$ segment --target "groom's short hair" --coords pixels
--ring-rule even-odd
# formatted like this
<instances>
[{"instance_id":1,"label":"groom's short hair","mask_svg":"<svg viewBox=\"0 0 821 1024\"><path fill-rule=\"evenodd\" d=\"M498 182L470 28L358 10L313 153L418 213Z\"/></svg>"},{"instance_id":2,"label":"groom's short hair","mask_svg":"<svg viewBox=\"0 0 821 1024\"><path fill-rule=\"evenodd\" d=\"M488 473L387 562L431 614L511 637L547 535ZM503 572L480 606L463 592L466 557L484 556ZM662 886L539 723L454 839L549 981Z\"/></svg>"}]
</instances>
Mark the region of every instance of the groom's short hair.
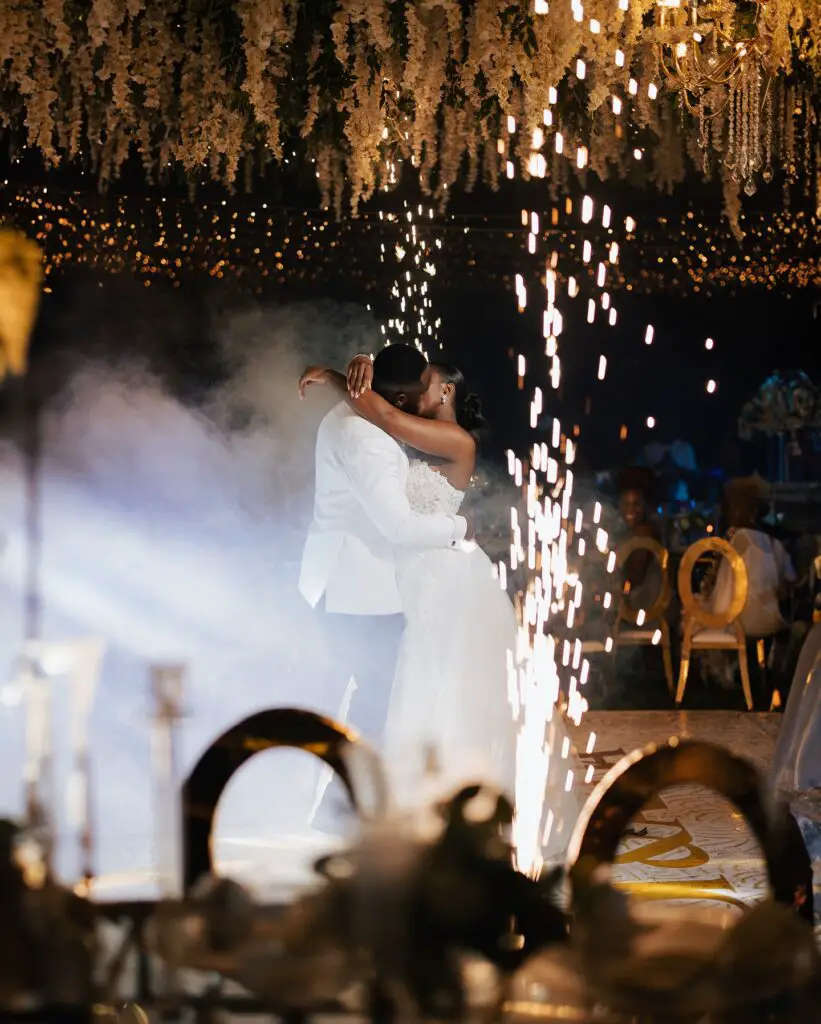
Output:
<instances>
[{"instance_id":1,"label":"groom's short hair","mask_svg":"<svg viewBox=\"0 0 821 1024\"><path fill-rule=\"evenodd\" d=\"M372 387L375 392L393 404L414 406L426 389L424 378L428 365L427 359L416 347L398 343L388 345L381 350L374 359Z\"/></svg>"}]
</instances>

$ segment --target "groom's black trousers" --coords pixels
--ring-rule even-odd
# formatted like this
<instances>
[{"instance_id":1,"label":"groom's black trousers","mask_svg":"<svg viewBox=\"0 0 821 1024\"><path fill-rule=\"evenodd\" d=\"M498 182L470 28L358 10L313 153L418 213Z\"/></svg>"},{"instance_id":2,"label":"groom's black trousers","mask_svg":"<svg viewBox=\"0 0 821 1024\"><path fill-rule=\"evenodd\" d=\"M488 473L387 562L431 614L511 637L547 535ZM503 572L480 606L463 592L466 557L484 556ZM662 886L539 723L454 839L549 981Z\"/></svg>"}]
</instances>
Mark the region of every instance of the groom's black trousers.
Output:
<instances>
[{"instance_id":1,"label":"groom's black trousers","mask_svg":"<svg viewBox=\"0 0 821 1024\"><path fill-rule=\"evenodd\" d=\"M363 616L332 613L325 610L324 597L317 609L326 648L327 681L328 689L325 704L332 716L338 714L351 677L356 683L346 723L378 750L381 750L400 641L404 627L404 617L400 614L380 616ZM332 831L347 802L342 787L334 780L328 789L313 822L318 829Z\"/></svg>"}]
</instances>

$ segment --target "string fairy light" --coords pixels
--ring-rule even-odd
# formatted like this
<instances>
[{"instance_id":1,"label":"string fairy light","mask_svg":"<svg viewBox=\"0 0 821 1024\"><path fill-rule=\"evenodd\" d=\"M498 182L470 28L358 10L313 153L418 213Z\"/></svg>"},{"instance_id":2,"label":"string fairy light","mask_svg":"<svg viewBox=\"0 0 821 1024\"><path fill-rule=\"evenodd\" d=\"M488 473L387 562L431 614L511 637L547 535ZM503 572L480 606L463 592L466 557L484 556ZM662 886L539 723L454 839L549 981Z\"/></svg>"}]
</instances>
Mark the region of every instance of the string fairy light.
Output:
<instances>
[{"instance_id":1,"label":"string fairy light","mask_svg":"<svg viewBox=\"0 0 821 1024\"><path fill-rule=\"evenodd\" d=\"M111 273L129 272L151 285L165 279L175 285L198 275L235 281L239 288L259 295L283 287L334 279L340 275L363 292L391 290L392 277L384 284L374 279L373 249L391 251L397 240L397 224L364 210L358 218L338 222L321 211L283 208L239 197L216 201L201 201L194 207L182 200L96 195L0 182L0 220L34 237L45 251L47 276L75 266ZM562 264L555 269L557 283L573 298L594 268L581 262L581 238L601 237L609 240L607 285L609 292L708 294L734 286L789 291L821 286L821 268L815 252L819 226L816 216L799 209L773 215L744 215L744 257L727 227L687 211L676 227L667 216L645 221L638 235L635 223L624 225L631 245L623 251L606 233L610 223L575 226L573 218L555 206L541 220L536 240L538 253L548 244L562 252ZM431 220L422 216L427 237L447 243L449 263L466 283L475 282L478 287L511 282L510 261L517 247L528 256L528 225L516 233L505 218L448 214ZM655 257L669 253L661 264ZM386 272L395 264L385 260Z\"/></svg>"}]
</instances>

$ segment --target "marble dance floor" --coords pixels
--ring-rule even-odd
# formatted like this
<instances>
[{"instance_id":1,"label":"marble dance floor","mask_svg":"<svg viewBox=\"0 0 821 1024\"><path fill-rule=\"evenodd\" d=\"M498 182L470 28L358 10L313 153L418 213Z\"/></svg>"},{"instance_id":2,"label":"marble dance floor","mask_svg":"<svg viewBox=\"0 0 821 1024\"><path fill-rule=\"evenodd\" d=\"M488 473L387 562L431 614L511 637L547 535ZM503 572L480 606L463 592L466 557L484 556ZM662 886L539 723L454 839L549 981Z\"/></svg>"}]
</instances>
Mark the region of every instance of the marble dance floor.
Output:
<instances>
[{"instance_id":1,"label":"marble dance floor","mask_svg":"<svg viewBox=\"0 0 821 1024\"><path fill-rule=\"evenodd\" d=\"M662 898L672 884L689 902L742 906L767 894L766 874L756 840L741 815L717 794L698 786L676 786L662 792L635 820L636 831L646 829L646 836L625 839L613 876L621 887L649 899ZM584 750L589 732L597 733L594 752L581 758L595 769L588 790L624 755L649 743L661 743L674 736L721 744L765 771L769 769L781 720L781 715L722 711L678 712L652 711L644 712L589 712L573 736L580 750Z\"/></svg>"}]
</instances>

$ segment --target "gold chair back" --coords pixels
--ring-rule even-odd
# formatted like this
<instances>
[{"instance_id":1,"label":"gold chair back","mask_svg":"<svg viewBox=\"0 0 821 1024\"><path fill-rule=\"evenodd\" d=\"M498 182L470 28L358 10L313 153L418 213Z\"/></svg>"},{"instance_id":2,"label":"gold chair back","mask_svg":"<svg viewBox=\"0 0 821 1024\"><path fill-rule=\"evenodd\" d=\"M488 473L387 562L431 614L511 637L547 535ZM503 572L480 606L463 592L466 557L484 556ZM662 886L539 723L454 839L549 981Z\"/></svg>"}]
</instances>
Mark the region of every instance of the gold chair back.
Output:
<instances>
[{"instance_id":1,"label":"gold chair back","mask_svg":"<svg viewBox=\"0 0 821 1024\"><path fill-rule=\"evenodd\" d=\"M661 583L657 597L650 608L645 609L644 623L656 622L663 619L671 601L672 593L668 572L669 552L659 542L647 537L635 537L619 547L617 555L617 567L622 570L631 556L638 551L648 551L659 564L661 575ZM634 625L638 624L639 609L630 607L622 594L618 610L619 619Z\"/></svg>"},{"instance_id":2,"label":"gold chair back","mask_svg":"<svg viewBox=\"0 0 821 1024\"><path fill-rule=\"evenodd\" d=\"M748 593L748 578L746 568L742 558L728 541L716 537L710 537L695 542L685 553L678 570L678 589L685 615L707 630L724 630L736 622L746 604ZM733 574L733 591L730 603L726 610L720 613L709 612L696 597L692 588L692 572L699 560L709 554L717 554L727 560Z\"/></svg>"},{"instance_id":3,"label":"gold chair back","mask_svg":"<svg viewBox=\"0 0 821 1024\"><path fill-rule=\"evenodd\" d=\"M684 615L680 670L675 702L679 706L683 699L688 677L692 650L736 650L738 658L743 692L748 711L754 709L746 650L746 638L738 619L746 604L748 593L748 575L741 555L726 541L720 538L710 537L696 542L685 553L678 570L678 588ZM718 555L727 560L733 574L733 591L727 608L721 612L712 611L696 598L692 585L692 572L700 559L709 554Z\"/></svg>"},{"instance_id":4,"label":"gold chair back","mask_svg":"<svg viewBox=\"0 0 821 1024\"><path fill-rule=\"evenodd\" d=\"M665 677L668 689L673 694L673 676L670 629L666 617L672 594L668 571L669 551L652 538L636 537L620 546L617 556L617 566L622 570L632 555L638 551L648 551L660 566L661 576L659 591L651 607L644 609L630 607L623 593L619 603L615 633L616 648L627 646L643 645L660 643ZM637 628L620 630L619 626L621 622ZM644 611L644 619L639 623L639 614ZM656 625L657 629L647 628L651 623Z\"/></svg>"}]
</instances>

